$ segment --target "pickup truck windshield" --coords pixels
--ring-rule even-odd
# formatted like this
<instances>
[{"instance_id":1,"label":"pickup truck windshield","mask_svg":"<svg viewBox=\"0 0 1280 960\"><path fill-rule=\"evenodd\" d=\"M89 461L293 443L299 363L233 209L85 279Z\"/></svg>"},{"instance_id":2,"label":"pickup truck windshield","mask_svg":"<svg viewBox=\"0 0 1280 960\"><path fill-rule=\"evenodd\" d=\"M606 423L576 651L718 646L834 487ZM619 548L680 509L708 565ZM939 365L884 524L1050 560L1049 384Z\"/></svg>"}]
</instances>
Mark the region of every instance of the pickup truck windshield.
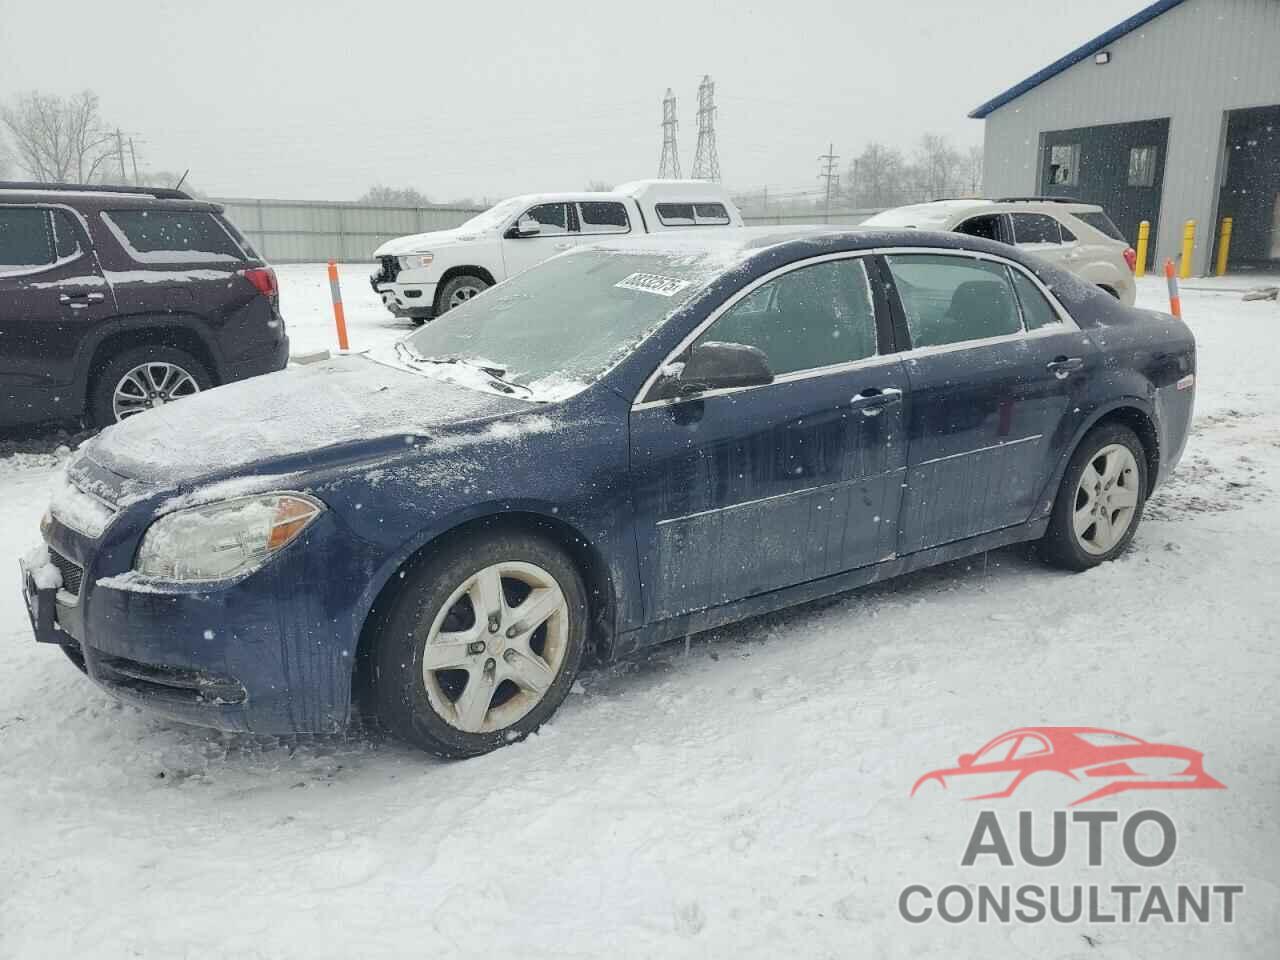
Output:
<instances>
[{"instance_id":1,"label":"pickup truck windshield","mask_svg":"<svg viewBox=\"0 0 1280 960\"><path fill-rule=\"evenodd\" d=\"M467 362L502 371L503 380L530 388L535 398L554 399L569 395L595 380L661 325L664 319L722 271L723 263L706 251L657 254L596 249L558 257L516 276L453 309L409 337L406 344L421 358Z\"/></svg>"},{"instance_id":2,"label":"pickup truck windshield","mask_svg":"<svg viewBox=\"0 0 1280 960\"><path fill-rule=\"evenodd\" d=\"M464 232L488 232L499 228L504 225L507 220L514 216L525 203L521 198L512 198L497 204L463 223L457 230Z\"/></svg>"}]
</instances>

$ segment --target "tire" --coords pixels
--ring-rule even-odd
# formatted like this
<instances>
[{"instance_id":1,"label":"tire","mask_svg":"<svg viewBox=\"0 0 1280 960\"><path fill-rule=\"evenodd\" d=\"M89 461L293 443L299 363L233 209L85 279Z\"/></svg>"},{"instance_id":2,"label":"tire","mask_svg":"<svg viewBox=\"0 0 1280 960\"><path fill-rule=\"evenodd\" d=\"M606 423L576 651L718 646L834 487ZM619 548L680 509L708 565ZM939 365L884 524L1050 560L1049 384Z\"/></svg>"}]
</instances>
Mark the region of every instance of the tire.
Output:
<instances>
[{"instance_id":1,"label":"tire","mask_svg":"<svg viewBox=\"0 0 1280 960\"><path fill-rule=\"evenodd\" d=\"M1043 556L1053 565L1076 571L1086 570L1115 558L1128 547L1140 522L1147 486L1147 463L1144 449L1136 434L1123 424L1111 423L1096 427L1085 436L1071 457L1057 494L1049 526L1041 543ZM1086 472L1092 469L1089 483L1084 483Z\"/></svg>"},{"instance_id":2,"label":"tire","mask_svg":"<svg viewBox=\"0 0 1280 960\"><path fill-rule=\"evenodd\" d=\"M163 365L178 375L169 388L170 396L158 397L151 403L169 402L214 386L213 378L202 363L186 351L162 345L146 345L128 349L108 359L94 370L89 399L89 415L94 427L103 428L119 421L116 406L116 392L127 376L148 364ZM138 397L138 413L146 409L149 398ZM131 397L135 391L127 391Z\"/></svg>"},{"instance_id":3,"label":"tire","mask_svg":"<svg viewBox=\"0 0 1280 960\"><path fill-rule=\"evenodd\" d=\"M573 563L558 546L540 537L512 531L487 530L460 538L408 570L376 637L371 678L373 707L388 730L417 747L446 758L464 758L482 754L532 734L562 703L578 673L586 646L588 615L585 587ZM494 597L497 583L501 583L502 600L498 609L484 600ZM537 622L530 630L520 618L522 610ZM482 603L498 618L476 615ZM552 611L547 615L525 606L527 602ZM450 642L439 639L450 632L456 636ZM426 666L430 646L430 659L437 667Z\"/></svg>"},{"instance_id":4,"label":"tire","mask_svg":"<svg viewBox=\"0 0 1280 960\"><path fill-rule=\"evenodd\" d=\"M440 316L461 303L482 292L491 285L478 276L465 274L453 277L441 287L437 300L436 316Z\"/></svg>"}]
</instances>

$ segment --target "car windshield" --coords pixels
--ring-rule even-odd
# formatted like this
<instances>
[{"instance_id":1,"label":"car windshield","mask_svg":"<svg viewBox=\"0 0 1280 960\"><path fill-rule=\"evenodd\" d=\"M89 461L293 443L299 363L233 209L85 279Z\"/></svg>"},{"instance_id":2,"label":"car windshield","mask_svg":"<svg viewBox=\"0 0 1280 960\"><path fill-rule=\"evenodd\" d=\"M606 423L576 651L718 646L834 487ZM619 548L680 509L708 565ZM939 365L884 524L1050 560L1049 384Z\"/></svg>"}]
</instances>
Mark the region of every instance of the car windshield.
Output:
<instances>
[{"instance_id":1,"label":"car windshield","mask_svg":"<svg viewBox=\"0 0 1280 960\"><path fill-rule=\"evenodd\" d=\"M508 219L516 214L525 203L524 198L516 197L501 202L461 224L457 229L463 232L487 232L500 228Z\"/></svg>"},{"instance_id":2,"label":"car windshield","mask_svg":"<svg viewBox=\"0 0 1280 960\"><path fill-rule=\"evenodd\" d=\"M718 260L706 251L639 252L604 247L553 259L514 277L443 315L409 337L406 343L419 358L460 362L498 372L507 383L528 387L536 398L553 399L570 395L596 379L656 329L666 317L700 290L723 269Z\"/></svg>"}]
</instances>

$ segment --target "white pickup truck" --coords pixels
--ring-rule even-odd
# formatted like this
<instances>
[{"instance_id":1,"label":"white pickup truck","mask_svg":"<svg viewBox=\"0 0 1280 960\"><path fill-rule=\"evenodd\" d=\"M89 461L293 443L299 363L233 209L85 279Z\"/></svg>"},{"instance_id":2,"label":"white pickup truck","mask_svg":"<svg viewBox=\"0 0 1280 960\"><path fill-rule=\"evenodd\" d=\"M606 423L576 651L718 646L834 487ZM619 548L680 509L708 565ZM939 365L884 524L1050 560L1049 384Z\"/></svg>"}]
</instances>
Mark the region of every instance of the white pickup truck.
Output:
<instances>
[{"instance_id":1,"label":"white pickup truck","mask_svg":"<svg viewBox=\"0 0 1280 960\"><path fill-rule=\"evenodd\" d=\"M720 184L704 181L646 180L622 184L612 191L525 195L509 198L453 229L407 236L386 242L374 252L380 269L370 277L372 285L392 313L422 323L483 291L488 287L568 249L603 236L743 225L742 215Z\"/></svg>"}]
</instances>

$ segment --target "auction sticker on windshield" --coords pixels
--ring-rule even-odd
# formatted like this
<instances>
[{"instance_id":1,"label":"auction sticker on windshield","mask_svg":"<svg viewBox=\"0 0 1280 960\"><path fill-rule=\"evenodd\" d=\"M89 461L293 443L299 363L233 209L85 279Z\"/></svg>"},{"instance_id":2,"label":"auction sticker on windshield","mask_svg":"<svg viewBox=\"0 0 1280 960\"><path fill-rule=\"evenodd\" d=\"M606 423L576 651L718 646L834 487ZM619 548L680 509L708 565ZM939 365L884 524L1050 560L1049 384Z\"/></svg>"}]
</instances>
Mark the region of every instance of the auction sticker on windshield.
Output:
<instances>
[{"instance_id":1,"label":"auction sticker on windshield","mask_svg":"<svg viewBox=\"0 0 1280 960\"><path fill-rule=\"evenodd\" d=\"M635 290L670 297L691 285L691 281L648 273L637 272L629 275L613 285L618 288Z\"/></svg>"}]
</instances>

